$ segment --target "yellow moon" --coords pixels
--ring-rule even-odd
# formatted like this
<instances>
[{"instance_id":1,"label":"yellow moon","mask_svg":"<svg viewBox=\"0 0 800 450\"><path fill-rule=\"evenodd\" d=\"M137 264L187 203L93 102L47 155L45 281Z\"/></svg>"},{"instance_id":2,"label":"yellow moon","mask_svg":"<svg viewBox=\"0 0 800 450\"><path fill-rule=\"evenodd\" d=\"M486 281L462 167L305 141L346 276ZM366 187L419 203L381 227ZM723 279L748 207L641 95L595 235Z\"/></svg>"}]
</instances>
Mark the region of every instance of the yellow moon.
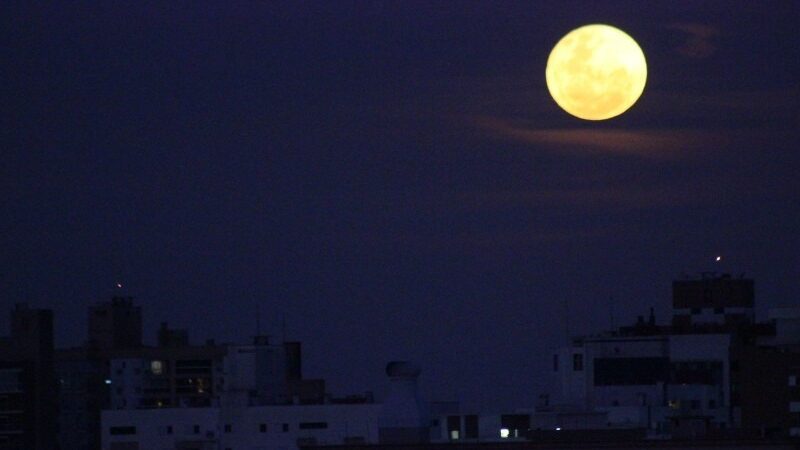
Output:
<instances>
[{"instance_id":1,"label":"yellow moon","mask_svg":"<svg viewBox=\"0 0 800 450\"><path fill-rule=\"evenodd\" d=\"M635 40L622 31L611 26L599 24L593 24L578 28L568 33L555 45L548 58L546 69L546 80L548 89L555 102L568 113L585 120L604 120L620 115L631 107L641 95L645 86L647 75L647 68L644 54Z\"/></svg>"}]
</instances>

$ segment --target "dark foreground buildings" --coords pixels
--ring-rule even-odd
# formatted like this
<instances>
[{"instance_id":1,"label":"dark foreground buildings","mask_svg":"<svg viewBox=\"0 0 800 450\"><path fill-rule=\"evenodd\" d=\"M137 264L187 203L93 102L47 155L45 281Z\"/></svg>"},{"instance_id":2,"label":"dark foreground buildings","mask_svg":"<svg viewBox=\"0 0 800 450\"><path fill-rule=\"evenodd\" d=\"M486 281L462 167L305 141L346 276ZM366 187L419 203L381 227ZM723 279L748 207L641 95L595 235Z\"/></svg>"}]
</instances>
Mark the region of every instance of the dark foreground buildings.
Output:
<instances>
[{"instance_id":1,"label":"dark foreground buildings","mask_svg":"<svg viewBox=\"0 0 800 450\"><path fill-rule=\"evenodd\" d=\"M50 310L30 309L24 304L17 304L12 311L10 319L11 333L0 341L0 450L51 450L56 448L56 384L53 365L53 314Z\"/></svg>"},{"instance_id":2,"label":"dark foreground buildings","mask_svg":"<svg viewBox=\"0 0 800 450\"><path fill-rule=\"evenodd\" d=\"M763 323L756 321L754 283L749 279L708 273L696 278L686 278L673 282L672 316L668 323L659 323L652 312L629 326L571 339L568 345L551 355L555 387L529 408L506 413L462 410L457 402L422 403L415 387L420 368L400 361L388 365L389 393L381 404L373 401L371 393L335 399L326 390L324 379L303 379L300 342L274 342L262 335L245 344L191 343L187 331L160 325L154 346L142 343L142 309L129 297L118 296L90 307L86 343L76 348L53 350L53 313L19 304L11 312L11 335L0 340L0 450L246 450L314 448L360 449L537 449L552 448L779 449L800 447L800 307L774 308Z\"/></svg>"},{"instance_id":3,"label":"dark foreground buildings","mask_svg":"<svg viewBox=\"0 0 800 450\"><path fill-rule=\"evenodd\" d=\"M270 343L266 337L257 335L252 345L218 344L211 340L199 345L190 344L187 330L173 329L163 322L158 330L155 347L142 342L142 310L131 297L115 296L109 301L93 304L88 311L88 335L86 344L78 347L57 350L55 354L55 369L58 381L58 448L65 450L96 450L102 447L101 415L103 410L161 410L171 408L204 408L213 406L231 381L225 364L231 354L254 355L251 359L271 371L269 375L253 381L253 395L265 403L289 402L293 399L304 402L321 402L325 392L324 380L303 380L301 366L301 347L299 342Z\"/></svg>"}]
</instances>

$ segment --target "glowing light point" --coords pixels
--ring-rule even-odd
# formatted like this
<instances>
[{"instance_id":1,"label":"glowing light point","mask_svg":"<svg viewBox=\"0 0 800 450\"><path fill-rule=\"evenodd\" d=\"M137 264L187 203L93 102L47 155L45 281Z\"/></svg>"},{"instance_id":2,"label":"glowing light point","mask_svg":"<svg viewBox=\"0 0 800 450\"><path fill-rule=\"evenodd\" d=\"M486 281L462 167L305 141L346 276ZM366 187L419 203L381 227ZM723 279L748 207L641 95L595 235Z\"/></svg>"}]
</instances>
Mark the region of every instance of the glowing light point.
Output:
<instances>
[{"instance_id":1,"label":"glowing light point","mask_svg":"<svg viewBox=\"0 0 800 450\"><path fill-rule=\"evenodd\" d=\"M714 259L718 262L720 262L722 259L722 257L720 256L718 256Z\"/></svg>"},{"instance_id":2,"label":"glowing light point","mask_svg":"<svg viewBox=\"0 0 800 450\"><path fill-rule=\"evenodd\" d=\"M116 283L117 288L121 288L123 287L121 283Z\"/></svg>"}]
</instances>

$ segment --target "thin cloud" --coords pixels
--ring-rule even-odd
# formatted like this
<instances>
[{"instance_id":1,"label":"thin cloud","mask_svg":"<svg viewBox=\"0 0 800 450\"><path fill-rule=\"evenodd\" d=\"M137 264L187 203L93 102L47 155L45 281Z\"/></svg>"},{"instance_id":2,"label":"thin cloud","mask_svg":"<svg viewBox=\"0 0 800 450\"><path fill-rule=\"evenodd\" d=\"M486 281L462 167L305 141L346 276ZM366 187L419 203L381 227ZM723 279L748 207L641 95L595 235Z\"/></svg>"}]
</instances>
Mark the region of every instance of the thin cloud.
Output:
<instances>
[{"instance_id":1,"label":"thin cloud","mask_svg":"<svg viewBox=\"0 0 800 450\"><path fill-rule=\"evenodd\" d=\"M633 156L654 159L667 160L682 159L688 155L688 150L705 146L712 142L718 143L727 139L719 133L694 130L616 130L580 129L543 129L529 128L496 118L486 117L477 117L472 120L477 126L490 132L496 136L526 143L539 145L544 148L578 154Z\"/></svg>"},{"instance_id":2,"label":"thin cloud","mask_svg":"<svg viewBox=\"0 0 800 450\"><path fill-rule=\"evenodd\" d=\"M708 58L716 52L717 47L713 41L720 33L717 27L709 25L697 23L675 23L667 26L668 29L677 30L683 33L685 37L684 43L679 47L675 49L679 54L690 58L699 59Z\"/></svg>"}]
</instances>

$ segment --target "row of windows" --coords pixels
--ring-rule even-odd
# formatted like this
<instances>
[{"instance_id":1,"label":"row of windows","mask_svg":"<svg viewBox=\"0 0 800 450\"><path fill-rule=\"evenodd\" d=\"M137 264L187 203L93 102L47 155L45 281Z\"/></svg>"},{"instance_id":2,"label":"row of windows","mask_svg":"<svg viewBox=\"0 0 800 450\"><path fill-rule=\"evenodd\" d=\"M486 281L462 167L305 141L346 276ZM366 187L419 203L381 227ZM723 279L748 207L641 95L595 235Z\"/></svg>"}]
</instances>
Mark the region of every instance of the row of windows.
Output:
<instances>
[{"instance_id":1,"label":"row of windows","mask_svg":"<svg viewBox=\"0 0 800 450\"><path fill-rule=\"evenodd\" d=\"M113 426L109 428L109 434L114 435L125 435L136 434L136 426ZM298 429L304 430L315 429L328 429L328 422L302 422L298 424ZM188 432L190 434L201 434L201 429L200 425L193 425ZM268 424L264 423L260 423L258 429L260 433L267 433L269 429ZM168 425L162 429L165 434L174 434L174 429L172 425ZM233 433L233 424L225 424L222 429L226 433ZM283 423L280 428L282 432L290 432L290 423Z\"/></svg>"},{"instance_id":2,"label":"row of windows","mask_svg":"<svg viewBox=\"0 0 800 450\"><path fill-rule=\"evenodd\" d=\"M697 399L687 401L689 402L689 407L693 410L697 410L701 409L702 405L702 401ZM670 400L667 405L672 409L681 409L681 400ZM715 399L710 399L707 403L707 408L712 409L717 408L717 403Z\"/></svg>"}]
</instances>

